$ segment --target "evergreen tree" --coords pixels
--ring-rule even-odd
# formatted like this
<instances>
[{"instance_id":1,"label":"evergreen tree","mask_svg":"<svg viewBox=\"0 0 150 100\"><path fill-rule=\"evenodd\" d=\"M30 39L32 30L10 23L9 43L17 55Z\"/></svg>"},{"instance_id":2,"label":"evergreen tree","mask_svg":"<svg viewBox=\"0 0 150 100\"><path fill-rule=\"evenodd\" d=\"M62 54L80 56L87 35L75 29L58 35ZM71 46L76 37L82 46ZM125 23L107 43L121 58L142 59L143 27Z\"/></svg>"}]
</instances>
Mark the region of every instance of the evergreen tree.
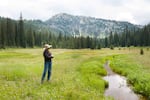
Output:
<instances>
[{"instance_id":1,"label":"evergreen tree","mask_svg":"<svg viewBox=\"0 0 150 100\"><path fill-rule=\"evenodd\" d=\"M110 32L109 41L109 46L112 45L113 45L114 39L112 32Z\"/></svg>"},{"instance_id":2,"label":"evergreen tree","mask_svg":"<svg viewBox=\"0 0 150 100\"><path fill-rule=\"evenodd\" d=\"M27 42L26 40L28 46L33 48L34 46L34 37L35 39L34 34L31 27L30 28L26 34L27 36L27 40L26 38Z\"/></svg>"},{"instance_id":3,"label":"evergreen tree","mask_svg":"<svg viewBox=\"0 0 150 100\"><path fill-rule=\"evenodd\" d=\"M89 36L87 36L86 41L86 48L90 48L91 42L91 40Z\"/></svg>"},{"instance_id":4,"label":"evergreen tree","mask_svg":"<svg viewBox=\"0 0 150 100\"><path fill-rule=\"evenodd\" d=\"M108 39L109 38L105 37L105 47L108 47Z\"/></svg>"},{"instance_id":5,"label":"evergreen tree","mask_svg":"<svg viewBox=\"0 0 150 100\"><path fill-rule=\"evenodd\" d=\"M25 48L26 46L26 39L24 29L24 25L22 16L22 12L20 15L19 26L19 31L18 29L19 35L19 42L21 47Z\"/></svg>"},{"instance_id":6,"label":"evergreen tree","mask_svg":"<svg viewBox=\"0 0 150 100\"><path fill-rule=\"evenodd\" d=\"M119 46L119 37L117 33L115 33L114 36L114 46Z\"/></svg>"},{"instance_id":7,"label":"evergreen tree","mask_svg":"<svg viewBox=\"0 0 150 100\"><path fill-rule=\"evenodd\" d=\"M16 21L15 26L15 43L18 48L20 45L20 38L19 40L20 37L19 33L18 29L19 31L18 27L18 23Z\"/></svg>"},{"instance_id":8,"label":"evergreen tree","mask_svg":"<svg viewBox=\"0 0 150 100\"><path fill-rule=\"evenodd\" d=\"M2 19L1 22L1 48L6 48L6 40L7 42L6 33L6 29L7 31L6 26L6 20Z\"/></svg>"},{"instance_id":9,"label":"evergreen tree","mask_svg":"<svg viewBox=\"0 0 150 100\"><path fill-rule=\"evenodd\" d=\"M1 25L1 18L0 20L0 48L2 48L2 38Z\"/></svg>"}]
</instances>

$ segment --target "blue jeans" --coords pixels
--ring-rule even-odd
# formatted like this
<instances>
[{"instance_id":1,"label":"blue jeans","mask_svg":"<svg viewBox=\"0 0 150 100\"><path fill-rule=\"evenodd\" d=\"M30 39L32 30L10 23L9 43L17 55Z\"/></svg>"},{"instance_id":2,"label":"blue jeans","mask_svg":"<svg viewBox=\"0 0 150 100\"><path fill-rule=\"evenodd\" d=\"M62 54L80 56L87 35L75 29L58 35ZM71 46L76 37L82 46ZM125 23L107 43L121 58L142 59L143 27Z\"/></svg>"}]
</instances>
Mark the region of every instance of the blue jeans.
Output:
<instances>
[{"instance_id":1,"label":"blue jeans","mask_svg":"<svg viewBox=\"0 0 150 100\"><path fill-rule=\"evenodd\" d=\"M52 63L53 62L47 61L44 63L44 68L42 76L42 79L41 80L43 81L45 77L47 71L48 71L47 80L48 82L50 79L51 75L51 71L52 67L51 69Z\"/></svg>"}]
</instances>

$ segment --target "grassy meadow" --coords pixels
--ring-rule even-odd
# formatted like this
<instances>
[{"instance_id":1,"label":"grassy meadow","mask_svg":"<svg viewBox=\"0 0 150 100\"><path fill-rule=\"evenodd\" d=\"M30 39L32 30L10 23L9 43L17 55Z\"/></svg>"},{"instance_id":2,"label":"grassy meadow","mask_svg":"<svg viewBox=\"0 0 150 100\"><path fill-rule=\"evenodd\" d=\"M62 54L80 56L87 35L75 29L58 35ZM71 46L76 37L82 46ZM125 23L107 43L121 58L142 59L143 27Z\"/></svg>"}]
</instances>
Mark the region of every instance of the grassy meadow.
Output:
<instances>
[{"instance_id":1,"label":"grassy meadow","mask_svg":"<svg viewBox=\"0 0 150 100\"><path fill-rule=\"evenodd\" d=\"M51 51L54 56L52 67L52 74L51 81L49 82L44 81L43 85L40 83L43 70L43 63L44 63L42 54L43 50L39 48L31 49L12 49L0 50L0 99L5 100L21 100L19 99L28 100L114 100L104 96L105 87L109 84L101 78L107 74L107 73L103 66L106 61L110 59L110 64L113 70L116 72L126 76L128 79L129 83L133 85L133 89L137 92L147 96L150 96L150 66L150 50L144 47L144 55L140 55L140 48L130 48L120 48L122 49L115 48L115 50L105 49L97 50L83 49L79 50L63 49L52 49ZM45 79L46 81L46 76Z\"/></svg>"}]
</instances>

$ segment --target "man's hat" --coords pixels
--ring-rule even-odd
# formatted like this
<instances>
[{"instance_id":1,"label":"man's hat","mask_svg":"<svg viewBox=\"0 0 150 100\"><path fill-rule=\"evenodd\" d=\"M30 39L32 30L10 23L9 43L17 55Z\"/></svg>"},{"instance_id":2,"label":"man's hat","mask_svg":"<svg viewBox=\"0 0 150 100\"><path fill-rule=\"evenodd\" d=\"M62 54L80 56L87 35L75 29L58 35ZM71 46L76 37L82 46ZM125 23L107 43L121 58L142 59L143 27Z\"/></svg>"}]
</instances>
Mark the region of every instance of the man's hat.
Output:
<instances>
[{"instance_id":1,"label":"man's hat","mask_svg":"<svg viewBox=\"0 0 150 100\"><path fill-rule=\"evenodd\" d=\"M47 49L52 48L52 45L46 44L45 43L44 48L49 48Z\"/></svg>"}]
</instances>

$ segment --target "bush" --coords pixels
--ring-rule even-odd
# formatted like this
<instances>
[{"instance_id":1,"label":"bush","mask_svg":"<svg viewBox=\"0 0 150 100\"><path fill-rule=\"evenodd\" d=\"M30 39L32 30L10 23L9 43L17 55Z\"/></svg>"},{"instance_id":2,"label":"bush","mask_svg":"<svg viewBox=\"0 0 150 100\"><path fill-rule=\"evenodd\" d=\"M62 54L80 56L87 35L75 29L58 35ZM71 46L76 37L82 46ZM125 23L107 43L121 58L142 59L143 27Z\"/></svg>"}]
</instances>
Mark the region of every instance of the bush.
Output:
<instances>
[{"instance_id":1,"label":"bush","mask_svg":"<svg viewBox=\"0 0 150 100\"><path fill-rule=\"evenodd\" d=\"M140 51L141 56L142 55L144 55L144 52L142 48Z\"/></svg>"},{"instance_id":2,"label":"bush","mask_svg":"<svg viewBox=\"0 0 150 100\"><path fill-rule=\"evenodd\" d=\"M112 44L110 47L111 50L114 50L114 46Z\"/></svg>"},{"instance_id":3,"label":"bush","mask_svg":"<svg viewBox=\"0 0 150 100\"><path fill-rule=\"evenodd\" d=\"M97 48L97 49L101 49L101 44L99 44Z\"/></svg>"}]
</instances>

